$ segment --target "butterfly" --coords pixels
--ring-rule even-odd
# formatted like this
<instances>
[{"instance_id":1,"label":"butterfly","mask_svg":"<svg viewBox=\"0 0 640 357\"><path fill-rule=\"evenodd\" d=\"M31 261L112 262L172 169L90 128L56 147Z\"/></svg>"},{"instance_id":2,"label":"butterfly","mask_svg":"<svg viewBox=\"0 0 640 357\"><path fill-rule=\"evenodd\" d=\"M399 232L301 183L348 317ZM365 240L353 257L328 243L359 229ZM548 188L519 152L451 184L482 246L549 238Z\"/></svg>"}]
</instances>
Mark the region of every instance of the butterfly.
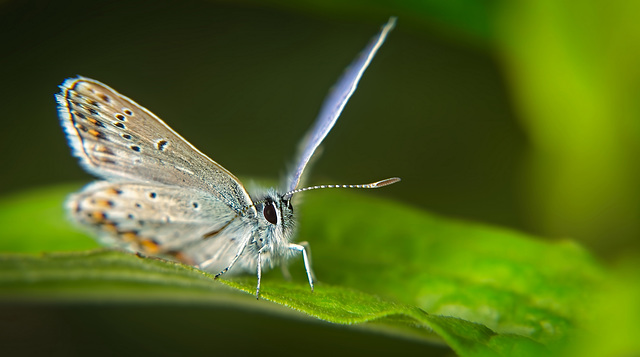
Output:
<instances>
[{"instance_id":1,"label":"butterfly","mask_svg":"<svg viewBox=\"0 0 640 357\"><path fill-rule=\"evenodd\" d=\"M233 174L195 148L150 111L101 82L83 77L69 78L60 86L61 92L56 95L59 117L70 147L84 169L103 180L94 182L69 197L66 204L71 219L95 233L102 244L122 247L145 255L167 257L216 273L216 279L224 273L257 272L256 297L259 297L262 271L284 263L293 256L302 255L310 287L315 288L307 242L293 243L295 222L292 198L296 193L321 188L376 188L399 182L399 177L362 185L327 185L299 188L305 169L318 147L334 125L365 70L395 24L396 18L390 18L378 34L347 69L325 100L314 125L303 139L297 162L284 190L270 189L251 195Z\"/></svg>"}]
</instances>

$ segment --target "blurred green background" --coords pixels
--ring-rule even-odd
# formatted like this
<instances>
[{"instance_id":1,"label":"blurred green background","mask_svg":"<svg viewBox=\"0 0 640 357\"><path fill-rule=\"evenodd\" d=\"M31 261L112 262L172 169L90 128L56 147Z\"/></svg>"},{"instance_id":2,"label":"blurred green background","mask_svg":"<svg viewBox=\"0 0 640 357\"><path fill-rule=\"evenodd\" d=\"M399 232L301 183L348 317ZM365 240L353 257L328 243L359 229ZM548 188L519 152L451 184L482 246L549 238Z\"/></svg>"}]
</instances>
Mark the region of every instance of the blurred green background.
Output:
<instances>
[{"instance_id":1,"label":"blurred green background","mask_svg":"<svg viewBox=\"0 0 640 357\"><path fill-rule=\"evenodd\" d=\"M312 122L327 91L349 63L391 14L398 17L398 24L368 70L334 130L325 141L323 155L314 168L310 183L364 183L391 176L403 177L402 183L370 194L384 196L444 215L505 226L555 239L569 238L582 242L598 257L611 264L637 256L640 216L638 155L640 130L640 44L639 3L625 0L577 2L544 0L302 1L186 1L0 1L0 69L2 108L0 195L44 185L92 180L71 156L58 122L53 96L64 79L78 74L100 80L151 110L204 152L238 176L275 179L285 172L299 139Z\"/></svg>"}]
</instances>

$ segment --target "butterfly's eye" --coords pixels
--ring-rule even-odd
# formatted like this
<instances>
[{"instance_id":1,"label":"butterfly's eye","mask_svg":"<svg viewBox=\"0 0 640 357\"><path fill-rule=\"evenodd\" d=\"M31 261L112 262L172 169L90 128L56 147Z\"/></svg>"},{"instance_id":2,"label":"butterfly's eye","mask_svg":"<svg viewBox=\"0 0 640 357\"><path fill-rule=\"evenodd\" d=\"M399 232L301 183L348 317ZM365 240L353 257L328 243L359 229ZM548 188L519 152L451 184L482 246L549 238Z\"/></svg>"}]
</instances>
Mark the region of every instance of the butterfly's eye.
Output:
<instances>
[{"instance_id":1,"label":"butterfly's eye","mask_svg":"<svg viewBox=\"0 0 640 357\"><path fill-rule=\"evenodd\" d=\"M274 225L277 224L277 215L275 206L273 202L267 202L264 207L263 212L263 214L266 220Z\"/></svg>"}]
</instances>

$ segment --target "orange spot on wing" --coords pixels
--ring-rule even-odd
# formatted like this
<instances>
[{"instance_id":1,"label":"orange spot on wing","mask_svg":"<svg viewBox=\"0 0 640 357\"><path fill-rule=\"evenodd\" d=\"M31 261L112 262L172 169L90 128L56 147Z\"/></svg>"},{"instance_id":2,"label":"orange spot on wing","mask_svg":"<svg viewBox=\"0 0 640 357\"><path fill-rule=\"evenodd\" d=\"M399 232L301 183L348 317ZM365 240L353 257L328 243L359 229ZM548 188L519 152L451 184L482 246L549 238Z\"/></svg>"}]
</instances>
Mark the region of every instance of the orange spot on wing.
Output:
<instances>
[{"instance_id":1,"label":"orange spot on wing","mask_svg":"<svg viewBox=\"0 0 640 357\"><path fill-rule=\"evenodd\" d=\"M112 208L114 205L113 201L100 199L96 201L96 206L98 206L102 208Z\"/></svg>"},{"instance_id":2,"label":"orange spot on wing","mask_svg":"<svg viewBox=\"0 0 640 357\"><path fill-rule=\"evenodd\" d=\"M193 259L192 259L182 252L176 251L171 251L166 253L175 259L183 263L191 265L195 265L195 263Z\"/></svg>"},{"instance_id":3,"label":"orange spot on wing","mask_svg":"<svg viewBox=\"0 0 640 357\"><path fill-rule=\"evenodd\" d=\"M134 242L138 241L139 237L135 232L125 232L121 234L122 239L126 242Z\"/></svg>"},{"instance_id":4,"label":"orange spot on wing","mask_svg":"<svg viewBox=\"0 0 640 357\"><path fill-rule=\"evenodd\" d=\"M98 211L97 211L90 213L90 217L97 223L100 223L105 221L106 219L106 214L102 212Z\"/></svg>"},{"instance_id":5,"label":"orange spot on wing","mask_svg":"<svg viewBox=\"0 0 640 357\"><path fill-rule=\"evenodd\" d=\"M122 191L115 188L110 188L104 191L107 192L105 193L112 195L118 195L122 193Z\"/></svg>"},{"instance_id":6,"label":"orange spot on wing","mask_svg":"<svg viewBox=\"0 0 640 357\"><path fill-rule=\"evenodd\" d=\"M89 134L97 138L102 138L103 136L104 135L100 132L94 129L90 129L86 132Z\"/></svg>"},{"instance_id":7,"label":"orange spot on wing","mask_svg":"<svg viewBox=\"0 0 640 357\"><path fill-rule=\"evenodd\" d=\"M101 145L97 145L95 149L97 151L102 153L109 154L113 155L113 151L112 151L108 148L105 146Z\"/></svg>"},{"instance_id":8,"label":"orange spot on wing","mask_svg":"<svg viewBox=\"0 0 640 357\"><path fill-rule=\"evenodd\" d=\"M104 94L102 93L97 94L97 96L102 100L108 103L110 102L110 98Z\"/></svg>"},{"instance_id":9,"label":"orange spot on wing","mask_svg":"<svg viewBox=\"0 0 640 357\"><path fill-rule=\"evenodd\" d=\"M159 246L155 241L148 239L143 239L145 240L140 241L140 245L147 254L155 254L159 252Z\"/></svg>"},{"instance_id":10,"label":"orange spot on wing","mask_svg":"<svg viewBox=\"0 0 640 357\"><path fill-rule=\"evenodd\" d=\"M102 226L102 227L106 232L114 234L118 233L118 231L116 225L112 223L107 223Z\"/></svg>"}]
</instances>

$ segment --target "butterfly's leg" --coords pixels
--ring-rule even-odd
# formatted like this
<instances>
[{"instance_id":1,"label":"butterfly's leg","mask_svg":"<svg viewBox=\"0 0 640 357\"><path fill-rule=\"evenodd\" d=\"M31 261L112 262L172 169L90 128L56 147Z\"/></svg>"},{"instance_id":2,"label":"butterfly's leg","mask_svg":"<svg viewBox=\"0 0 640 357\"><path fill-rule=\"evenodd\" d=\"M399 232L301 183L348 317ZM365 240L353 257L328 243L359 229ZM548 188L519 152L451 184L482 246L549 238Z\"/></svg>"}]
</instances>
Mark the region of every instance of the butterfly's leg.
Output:
<instances>
[{"instance_id":1,"label":"butterfly's leg","mask_svg":"<svg viewBox=\"0 0 640 357\"><path fill-rule=\"evenodd\" d=\"M216 274L214 278L219 278L222 274L226 273L229 269L231 269L238 259L242 254L246 245L247 244L242 244L240 248L229 265L224 269L220 272ZM196 267L200 269L204 269L218 259L217 255L213 257L196 266Z\"/></svg>"},{"instance_id":2,"label":"butterfly's leg","mask_svg":"<svg viewBox=\"0 0 640 357\"><path fill-rule=\"evenodd\" d=\"M305 266L305 270L306 270L312 293L314 288L314 282L315 278L311 267L309 256L307 253L309 246L308 242L302 242L299 244L290 243L288 247L292 250L297 251L302 253Z\"/></svg>"},{"instance_id":3,"label":"butterfly's leg","mask_svg":"<svg viewBox=\"0 0 640 357\"><path fill-rule=\"evenodd\" d=\"M303 250L307 253L309 271L311 275L311 277L314 282L316 281L316 277L314 273L312 268L313 264L312 260L312 256L309 242L305 241L301 242L297 244L300 245L306 249Z\"/></svg>"},{"instance_id":4,"label":"butterfly's leg","mask_svg":"<svg viewBox=\"0 0 640 357\"><path fill-rule=\"evenodd\" d=\"M234 257L230 264L224 269L222 271L215 275L215 278L217 278L231 269L238 259L242 254L244 251L245 246L246 248L246 244L243 244L237 253Z\"/></svg>"},{"instance_id":5,"label":"butterfly's leg","mask_svg":"<svg viewBox=\"0 0 640 357\"><path fill-rule=\"evenodd\" d=\"M256 295L256 299L259 299L259 293L261 284L261 280L262 268L261 269L262 263L262 251L266 246L262 247L259 251L258 249L257 264L257 282Z\"/></svg>"}]
</instances>

